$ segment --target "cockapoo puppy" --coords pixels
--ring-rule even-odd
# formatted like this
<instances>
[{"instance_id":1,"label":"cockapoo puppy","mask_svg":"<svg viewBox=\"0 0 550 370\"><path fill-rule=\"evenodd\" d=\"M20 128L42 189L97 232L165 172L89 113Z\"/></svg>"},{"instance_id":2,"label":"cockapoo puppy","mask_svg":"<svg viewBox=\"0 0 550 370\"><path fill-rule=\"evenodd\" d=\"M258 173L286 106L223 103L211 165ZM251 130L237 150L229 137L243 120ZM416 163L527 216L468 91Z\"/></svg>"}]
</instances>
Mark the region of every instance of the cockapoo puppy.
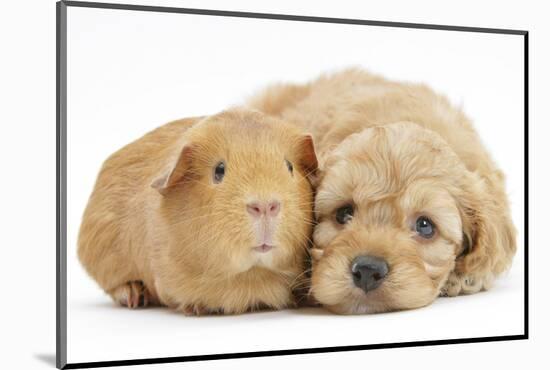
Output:
<instances>
[{"instance_id":1,"label":"cockapoo puppy","mask_svg":"<svg viewBox=\"0 0 550 370\"><path fill-rule=\"evenodd\" d=\"M304 128L313 134L321 168L315 202L315 212L318 223L314 231L314 241L311 292L315 299L333 312L345 314L371 313L428 306L438 296L456 296L463 293L474 293L490 287L495 277L508 269L516 249L516 232L511 220L503 175L483 146L469 119L445 98L424 85L393 82L358 69L352 69L322 77L308 84L301 85L283 84L270 87L249 102L252 107Z\"/></svg>"}]
</instances>

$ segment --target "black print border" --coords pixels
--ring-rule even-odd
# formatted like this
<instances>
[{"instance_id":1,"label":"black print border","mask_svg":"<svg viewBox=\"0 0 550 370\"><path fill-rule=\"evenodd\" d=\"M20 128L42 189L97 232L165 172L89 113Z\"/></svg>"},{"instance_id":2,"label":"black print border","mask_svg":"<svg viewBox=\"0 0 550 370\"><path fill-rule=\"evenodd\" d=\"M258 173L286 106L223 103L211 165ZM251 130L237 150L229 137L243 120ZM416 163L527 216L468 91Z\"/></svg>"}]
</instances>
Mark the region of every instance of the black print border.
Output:
<instances>
[{"instance_id":1,"label":"black print border","mask_svg":"<svg viewBox=\"0 0 550 370\"><path fill-rule=\"evenodd\" d=\"M60 369L71 369L197 361L290 355L392 348L503 341L528 339L528 229L528 154L528 109L529 105L528 92L528 31L521 30L485 28L365 20L244 12L169 7L74 1L59 1L56 5L57 27L56 36L57 42L56 125L57 133L56 152L57 196L56 219L56 288L56 366ZM67 245L66 224L67 187L66 170L67 139L66 135L67 91L67 7L76 7L174 13L216 16L327 23L392 27L516 35L521 35L524 39L524 131L525 185L524 282L524 334L517 335L439 340L387 343L362 345L249 352L157 358L152 358L76 363L67 363L67 266L66 249Z\"/></svg>"}]
</instances>

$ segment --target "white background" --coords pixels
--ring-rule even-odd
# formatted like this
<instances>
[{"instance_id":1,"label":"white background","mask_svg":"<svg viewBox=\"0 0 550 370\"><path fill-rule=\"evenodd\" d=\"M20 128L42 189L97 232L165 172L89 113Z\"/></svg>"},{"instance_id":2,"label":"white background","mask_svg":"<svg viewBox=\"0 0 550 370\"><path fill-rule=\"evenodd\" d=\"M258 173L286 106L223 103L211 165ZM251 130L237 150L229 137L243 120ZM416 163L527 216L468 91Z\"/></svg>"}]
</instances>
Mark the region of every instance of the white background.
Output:
<instances>
[{"instance_id":1,"label":"white background","mask_svg":"<svg viewBox=\"0 0 550 370\"><path fill-rule=\"evenodd\" d=\"M54 305L55 259L55 125L55 57L54 2L41 2L12 5L2 13L8 16L5 22L1 22L2 40L8 48L2 60L2 122L6 132L1 137L3 179L1 189L3 209L2 218L6 256L2 271L6 289L2 325L5 330L7 361L33 368L51 366L55 336ZM532 160L531 199L537 198L530 217L532 227L530 240L531 262L531 337L530 341L403 349L227 361L155 366L159 368L180 367L277 368L285 366L312 366L332 368L336 366L394 366L415 364L424 367L464 368L464 366L511 368L525 365L541 355L547 333L548 300L544 291L546 250L544 236L539 230L544 226L544 208L548 200L544 190L548 186L544 168L546 129L543 124L549 120L545 105L544 83L549 79L544 67L549 63L546 48L548 29L542 18L542 10L522 5L509 6L500 2L478 4L463 2L441 8L435 2L428 6L389 3L377 4L376 8L355 6L343 1L331 6L303 2L299 4L281 2L256 4L234 1L229 9L371 19L527 29L531 30L531 156ZM155 2L155 3L194 7L225 8L222 1ZM320 326L318 335L332 336L335 332ZM422 324L422 330L431 331L436 323ZM415 318L429 309L407 312ZM390 327L394 317L388 314L383 321ZM471 115L469 100L464 96L465 110ZM503 307L498 306L493 309L496 316ZM470 304L459 301L462 308Z\"/></svg>"},{"instance_id":2,"label":"white background","mask_svg":"<svg viewBox=\"0 0 550 370\"><path fill-rule=\"evenodd\" d=\"M318 347L523 334L523 210L524 206L523 121L523 36L331 24L80 8L68 7L68 207L68 363L80 362ZM76 241L81 217L100 165L109 154L159 125L176 118L212 114L239 102L270 82L283 81L305 82L323 72L339 70L356 64L391 78L424 82L449 96L470 115L499 165L507 175L514 222L518 229L519 250L509 274L488 293L454 299L442 299L425 309L381 315L338 317L319 309L262 313L229 317L185 317L162 308L130 312L113 304L85 273L76 258Z\"/></svg>"}]
</instances>

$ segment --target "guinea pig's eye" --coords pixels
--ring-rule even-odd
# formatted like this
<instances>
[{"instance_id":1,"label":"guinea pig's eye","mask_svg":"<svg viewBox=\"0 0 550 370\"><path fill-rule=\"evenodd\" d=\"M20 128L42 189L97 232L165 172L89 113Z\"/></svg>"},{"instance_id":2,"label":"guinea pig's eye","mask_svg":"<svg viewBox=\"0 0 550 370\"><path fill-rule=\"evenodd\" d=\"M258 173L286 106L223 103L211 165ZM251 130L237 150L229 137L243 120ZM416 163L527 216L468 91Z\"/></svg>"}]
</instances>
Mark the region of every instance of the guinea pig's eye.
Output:
<instances>
[{"instance_id":1,"label":"guinea pig's eye","mask_svg":"<svg viewBox=\"0 0 550 370\"><path fill-rule=\"evenodd\" d=\"M218 183L222 182L223 179L225 174L225 166L224 162L219 162L215 167L213 177L214 183Z\"/></svg>"},{"instance_id":2,"label":"guinea pig's eye","mask_svg":"<svg viewBox=\"0 0 550 370\"><path fill-rule=\"evenodd\" d=\"M425 216L420 216L416 221L415 230L421 237L426 239L430 239L434 236L436 228L432 221L427 217Z\"/></svg>"},{"instance_id":3,"label":"guinea pig's eye","mask_svg":"<svg viewBox=\"0 0 550 370\"><path fill-rule=\"evenodd\" d=\"M340 224L345 224L349 222L353 217L354 210L352 205L350 204L346 204L336 210L336 221Z\"/></svg>"},{"instance_id":4,"label":"guinea pig's eye","mask_svg":"<svg viewBox=\"0 0 550 370\"><path fill-rule=\"evenodd\" d=\"M285 162L288 170L292 175L293 173L293 166L291 162L285 159Z\"/></svg>"}]
</instances>

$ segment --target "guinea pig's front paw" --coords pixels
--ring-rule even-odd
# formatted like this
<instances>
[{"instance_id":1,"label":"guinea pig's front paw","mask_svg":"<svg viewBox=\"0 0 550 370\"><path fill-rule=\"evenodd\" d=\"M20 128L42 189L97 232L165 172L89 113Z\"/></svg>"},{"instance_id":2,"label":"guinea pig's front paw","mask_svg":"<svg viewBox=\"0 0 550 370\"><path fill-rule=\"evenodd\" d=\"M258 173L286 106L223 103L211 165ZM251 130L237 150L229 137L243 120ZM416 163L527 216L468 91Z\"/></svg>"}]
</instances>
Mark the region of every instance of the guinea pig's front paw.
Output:
<instances>
[{"instance_id":1,"label":"guinea pig's front paw","mask_svg":"<svg viewBox=\"0 0 550 370\"><path fill-rule=\"evenodd\" d=\"M187 316L202 316L207 315L213 313L213 312L204 306L200 304L182 304L176 309L179 311L183 313Z\"/></svg>"},{"instance_id":2,"label":"guinea pig's front paw","mask_svg":"<svg viewBox=\"0 0 550 370\"><path fill-rule=\"evenodd\" d=\"M116 288L110 293L114 300L121 305L132 309L140 307L145 307L149 305L158 303L154 297L150 294L148 290L145 286L142 281L130 281Z\"/></svg>"}]
</instances>

